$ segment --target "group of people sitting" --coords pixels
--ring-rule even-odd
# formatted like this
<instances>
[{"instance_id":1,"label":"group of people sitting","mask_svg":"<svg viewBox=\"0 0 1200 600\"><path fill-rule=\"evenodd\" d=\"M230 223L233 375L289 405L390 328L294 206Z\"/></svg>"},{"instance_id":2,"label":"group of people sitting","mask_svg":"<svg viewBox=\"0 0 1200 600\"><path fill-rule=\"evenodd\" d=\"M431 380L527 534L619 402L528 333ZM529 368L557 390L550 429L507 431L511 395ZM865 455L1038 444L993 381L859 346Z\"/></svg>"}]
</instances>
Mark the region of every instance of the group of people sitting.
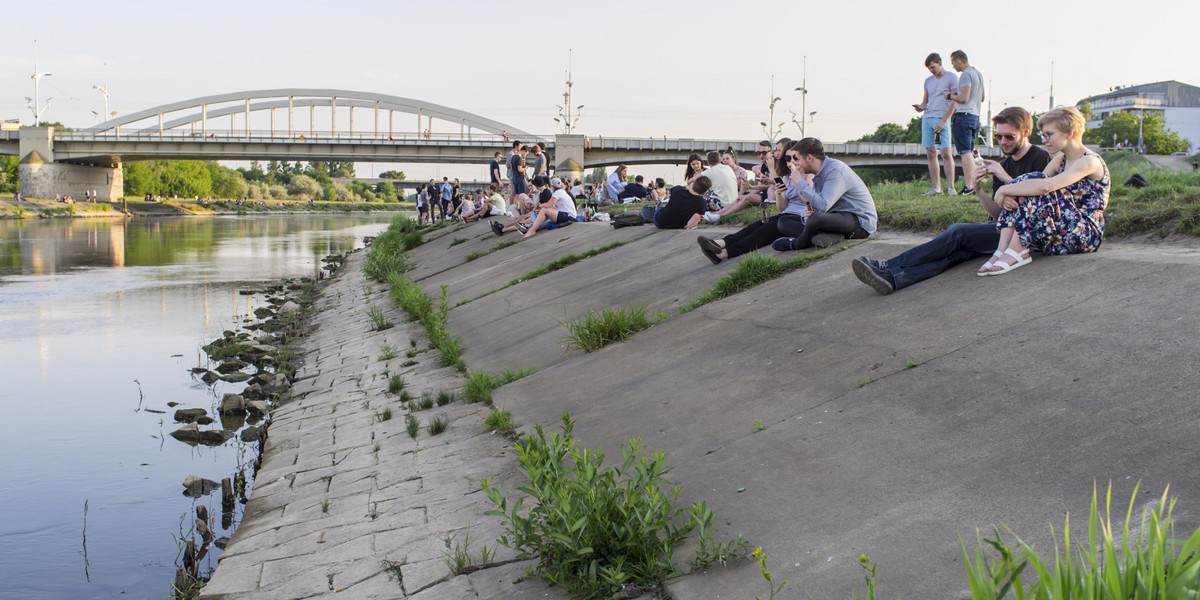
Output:
<instances>
[{"instance_id":1,"label":"group of people sitting","mask_svg":"<svg viewBox=\"0 0 1200 600\"><path fill-rule=\"evenodd\" d=\"M971 187L990 218L989 222L956 224L926 243L883 261L860 256L851 263L856 278L885 295L936 275L957 264L982 256L989 256L976 272L980 276L1002 275L1032 262L1031 248L1048 255L1092 252L1099 248L1104 234L1104 214L1112 182L1104 160L1082 144L1085 117L1074 107L1057 107L1037 120L1045 149L1029 143L1034 124L1029 113L1020 107L1008 107L993 118L994 134L1005 157L1002 161L985 160L983 167L974 170ZM634 196L657 202L648 219L660 229L690 229L754 205L775 203L779 212L722 237L698 236L701 253L714 264L770 245L778 252L831 246L845 239L864 239L877 233L877 209L867 185L845 162L826 155L822 142L814 137L795 141L760 142L758 152L761 163L753 168L754 184L738 163L732 149L689 157L684 184L667 189L661 178L646 189L640 177L628 183L624 164L603 183L604 194L620 200L632 187ZM565 225L579 218L574 196L559 178L534 177L527 192L517 194L507 222L493 221L490 226L497 235L519 230L527 239L541 229ZM504 200L495 184L490 193L465 220L505 214ZM987 194L981 183L991 176L993 192Z\"/></svg>"}]
</instances>

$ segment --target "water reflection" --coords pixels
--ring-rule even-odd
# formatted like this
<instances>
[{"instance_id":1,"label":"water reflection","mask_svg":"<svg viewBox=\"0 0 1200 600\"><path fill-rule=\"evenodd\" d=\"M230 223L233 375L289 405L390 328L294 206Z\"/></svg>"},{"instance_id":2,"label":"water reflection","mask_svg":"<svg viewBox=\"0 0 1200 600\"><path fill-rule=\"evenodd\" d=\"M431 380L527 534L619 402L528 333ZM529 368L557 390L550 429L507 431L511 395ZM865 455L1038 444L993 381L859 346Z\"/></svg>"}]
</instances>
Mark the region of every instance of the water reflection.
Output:
<instances>
[{"instance_id":1,"label":"water reflection","mask_svg":"<svg viewBox=\"0 0 1200 600\"><path fill-rule=\"evenodd\" d=\"M262 299L237 293L278 278L316 275L324 256L349 250L387 226L388 216L271 216L262 217L0 221L0 368L5 376L0 398L0 501L8 517L0 520L0 568L6 582L0 597L28 598L165 597L180 548L175 544L201 504L220 511L220 497L191 500L180 494L182 481L189 473L218 481L240 470L244 461L235 445L195 449L163 436L176 428L171 418L167 402L212 410L222 393L240 391L242 386L219 384L212 389L193 380L187 369L201 363L199 346L252 315ZM83 509L87 501L87 572L81 552ZM219 551L203 559L214 566Z\"/></svg>"}]
</instances>

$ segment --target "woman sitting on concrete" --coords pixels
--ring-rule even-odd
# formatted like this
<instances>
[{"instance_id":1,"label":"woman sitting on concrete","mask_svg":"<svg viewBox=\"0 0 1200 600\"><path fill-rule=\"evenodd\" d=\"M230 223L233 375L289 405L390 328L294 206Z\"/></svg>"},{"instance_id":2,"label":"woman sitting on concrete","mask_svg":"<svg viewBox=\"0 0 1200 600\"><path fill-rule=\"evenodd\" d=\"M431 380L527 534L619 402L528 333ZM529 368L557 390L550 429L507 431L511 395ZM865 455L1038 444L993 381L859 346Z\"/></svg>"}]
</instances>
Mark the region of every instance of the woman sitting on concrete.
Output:
<instances>
[{"instance_id":1,"label":"woman sitting on concrete","mask_svg":"<svg viewBox=\"0 0 1200 600\"><path fill-rule=\"evenodd\" d=\"M621 192L626 188L626 176L627 166L622 164L618 166L614 172L608 177L604 185L608 200L612 202L617 202Z\"/></svg>"},{"instance_id":2,"label":"woman sitting on concrete","mask_svg":"<svg viewBox=\"0 0 1200 600\"><path fill-rule=\"evenodd\" d=\"M521 239L527 239L534 236L544 223L553 223L561 226L576 219L573 202L569 198L565 201L570 204L570 210L564 204L558 204L561 200L549 189L543 189L539 195L539 204L536 218ZM563 192L562 197L566 197L567 193ZM552 181L558 181L557 177Z\"/></svg>"},{"instance_id":3,"label":"woman sitting on concrete","mask_svg":"<svg viewBox=\"0 0 1200 600\"><path fill-rule=\"evenodd\" d=\"M993 257L976 274L983 276L1003 274L1030 263L1029 247L1037 247L1046 255L1082 253L1095 251L1101 246L1105 225L1104 213L1111 188L1110 175L1103 158L1083 145L1082 138L1086 125L1084 116L1076 108L1060 106L1044 114L1038 121L1044 148L1053 155L1044 172L1027 174L1016 178L996 191L995 200L1002 210L997 220L1001 240Z\"/></svg>"}]
</instances>

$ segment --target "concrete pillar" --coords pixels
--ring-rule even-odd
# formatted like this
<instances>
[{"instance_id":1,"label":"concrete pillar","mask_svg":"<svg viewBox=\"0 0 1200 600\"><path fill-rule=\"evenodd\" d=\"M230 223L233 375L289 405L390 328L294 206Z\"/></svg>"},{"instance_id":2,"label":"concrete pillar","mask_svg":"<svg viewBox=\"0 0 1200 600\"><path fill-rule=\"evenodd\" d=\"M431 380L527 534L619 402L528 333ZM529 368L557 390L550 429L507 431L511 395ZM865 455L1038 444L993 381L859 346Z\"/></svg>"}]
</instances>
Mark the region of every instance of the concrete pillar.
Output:
<instances>
[{"instance_id":1,"label":"concrete pillar","mask_svg":"<svg viewBox=\"0 0 1200 600\"><path fill-rule=\"evenodd\" d=\"M294 96L289 96L288 101L288 137L290 138L294 136L293 129L293 112Z\"/></svg>"},{"instance_id":2,"label":"concrete pillar","mask_svg":"<svg viewBox=\"0 0 1200 600\"><path fill-rule=\"evenodd\" d=\"M583 177L583 169L586 164L585 155L585 136L574 134L570 135L560 134L555 136L554 155L551 163L556 174L574 179Z\"/></svg>"},{"instance_id":3,"label":"concrete pillar","mask_svg":"<svg viewBox=\"0 0 1200 600\"><path fill-rule=\"evenodd\" d=\"M207 137L207 104L203 104L202 109L202 136Z\"/></svg>"},{"instance_id":4,"label":"concrete pillar","mask_svg":"<svg viewBox=\"0 0 1200 600\"><path fill-rule=\"evenodd\" d=\"M90 166L45 162L38 153L34 152L23 158L19 166L21 194L29 198L52 199L58 196L73 196L81 202L85 191L96 189L98 201L109 202L119 199L123 193L123 171L120 163L110 166Z\"/></svg>"},{"instance_id":5,"label":"concrete pillar","mask_svg":"<svg viewBox=\"0 0 1200 600\"><path fill-rule=\"evenodd\" d=\"M55 160L53 148L54 144L53 137L54 127L22 127L19 132L19 157L23 162L31 152L36 152L44 162L51 162Z\"/></svg>"},{"instance_id":6,"label":"concrete pillar","mask_svg":"<svg viewBox=\"0 0 1200 600\"><path fill-rule=\"evenodd\" d=\"M250 136L250 100L248 97L245 101L245 135L248 139Z\"/></svg>"}]
</instances>

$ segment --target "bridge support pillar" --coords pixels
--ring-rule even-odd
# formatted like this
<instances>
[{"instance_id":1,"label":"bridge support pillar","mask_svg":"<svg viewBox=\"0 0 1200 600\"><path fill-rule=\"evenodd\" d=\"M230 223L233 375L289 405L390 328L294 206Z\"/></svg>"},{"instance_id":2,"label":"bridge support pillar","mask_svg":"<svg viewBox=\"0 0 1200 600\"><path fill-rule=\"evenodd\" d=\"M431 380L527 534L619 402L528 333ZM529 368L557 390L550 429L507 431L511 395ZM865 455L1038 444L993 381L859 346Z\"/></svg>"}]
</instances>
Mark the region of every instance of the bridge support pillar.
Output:
<instances>
[{"instance_id":1,"label":"bridge support pillar","mask_svg":"<svg viewBox=\"0 0 1200 600\"><path fill-rule=\"evenodd\" d=\"M98 201L112 201L123 196L123 172L119 161L107 166L90 166L58 163L54 163L53 128L48 127L36 128L21 128L19 151L20 155L19 172L21 194L29 198L52 199L56 196L72 196L81 201L85 191L96 190Z\"/></svg>"},{"instance_id":2,"label":"bridge support pillar","mask_svg":"<svg viewBox=\"0 0 1200 600\"><path fill-rule=\"evenodd\" d=\"M553 164L555 168L555 173L561 177L568 177L572 179L583 179L583 166L585 162L584 149L584 135L568 135L560 134L555 137Z\"/></svg>"}]
</instances>

